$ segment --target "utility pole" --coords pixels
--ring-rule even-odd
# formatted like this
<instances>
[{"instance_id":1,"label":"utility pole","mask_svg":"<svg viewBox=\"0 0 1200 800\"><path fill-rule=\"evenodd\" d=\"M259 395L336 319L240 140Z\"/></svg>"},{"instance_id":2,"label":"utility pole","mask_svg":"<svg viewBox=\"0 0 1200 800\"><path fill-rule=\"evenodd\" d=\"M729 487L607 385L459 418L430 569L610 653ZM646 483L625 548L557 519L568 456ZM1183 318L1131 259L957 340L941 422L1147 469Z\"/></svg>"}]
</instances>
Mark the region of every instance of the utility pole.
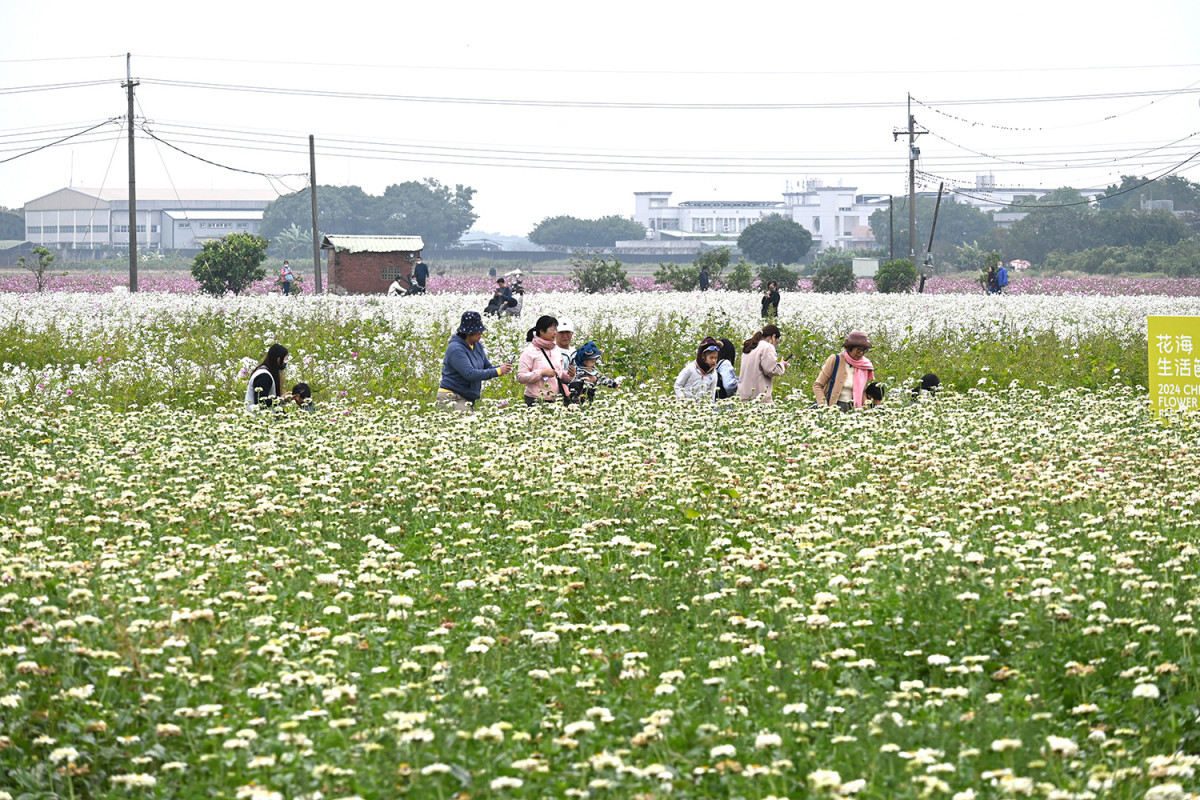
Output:
<instances>
[{"instance_id":1,"label":"utility pole","mask_svg":"<svg viewBox=\"0 0 1200 800\"><path fill-rule=\"evenodd\" d=\"M322 285L320 251L320 237L318 231L318 212L317 189L315 163L315 142L314 135L309 135L310 155L310 181L311 203L313 245L314 269L314 283L315 293L319 295L322 291Z\"/></svg>"},{"instance_id":2,"label":"utility pole","mask_svg":"<svg viewBox=\"0 0 1200 800\"><path fill-rule=\"evenodd\" d=\"M907 117L907 130L893 130L894 142L901 134L907 131L909 148L909 174L908 178L909 188L909 254L910 262L915 266L916 262L915 251L915 164L920 155L920 150L914 142L917 136L928 132L923 130L917 130L914 118L911 111L911 94L908 94Z\"/></svg>"},{"instance_id":3,"label":"utility pole","mask_svg":"<svg viewBox=\"0 0 1200 800\"><path fill-rule=\"evenodd\" d=\"M131 75L131 54L127 52L127 80L123 85L127 90L128 110L127 114L129 189L128 193L129 229L129 293L137 293L137 236L135 151L134 136L134 87L139 84L133 81Z\"/></svg>"}]
</instances>

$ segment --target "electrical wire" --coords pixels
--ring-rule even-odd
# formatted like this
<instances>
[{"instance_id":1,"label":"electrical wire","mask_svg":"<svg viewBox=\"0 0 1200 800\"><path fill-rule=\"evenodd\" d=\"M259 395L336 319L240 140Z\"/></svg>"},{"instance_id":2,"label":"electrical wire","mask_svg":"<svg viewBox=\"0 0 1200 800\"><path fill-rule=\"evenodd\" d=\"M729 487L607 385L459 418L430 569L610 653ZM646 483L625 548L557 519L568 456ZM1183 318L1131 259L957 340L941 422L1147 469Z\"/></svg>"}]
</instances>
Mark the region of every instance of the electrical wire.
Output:
<instances>
[{"instance_id":1,"label":"electrical wire","mask_svg":"<svg viewBox=\"0 0 1200 800\"><path fill-rule=\"evenodd\" d=\"M192 158L230 171L270 178L294 177L298 176L303 177L308 173L267 173L234 167L207 159L189 152L159 137L147 127L148 123L144 122L137 126L145 135L151 139Z\"/></svg>"},{"instance_id":2,"label":"electrical wire","mask_svg":"<svg viewBox=\"0 0 1200 800\"><path fill-rule=\"evenodd\" d=\"M0 87L0 95L24 93L88 87L104 85L111 85L115 81L107 80L97 80L66 83L33 85L27 86L5 87Z\"/></svg>"},{"instance_id":3,"label":"electrical wire","mask_svg":"<svg viewBox=\"0 0 1200 800\"><path fill-rule=\"evenodd\" d=\"M63 143L88 133L101 127L118 121L119 118L110 118L87 129L61 138L49 143L23 152L15 156L0 160L0 164L8 163L17 159Z\"/></svg>"},{"instance_id":4,"label":"electrical wire","mask_svg":"<svg viewBox=\"0 0 1200 800\"><path fill-rule=\"evenodd\" d=\"M523 99L507 98L426 96L261 86L147 78L142 78L141 84L213 90L359 100L373 100L424 103L560 108L695 110L831 110L906 107L903 101L841 102L827 103L681 103ZM1195 93L1200 92L1200 88L1184 89L1134 91L1071 95L937 101L937 106L1062 102L1088 100L1099 100Z\"/></svg>"}]
</instances>

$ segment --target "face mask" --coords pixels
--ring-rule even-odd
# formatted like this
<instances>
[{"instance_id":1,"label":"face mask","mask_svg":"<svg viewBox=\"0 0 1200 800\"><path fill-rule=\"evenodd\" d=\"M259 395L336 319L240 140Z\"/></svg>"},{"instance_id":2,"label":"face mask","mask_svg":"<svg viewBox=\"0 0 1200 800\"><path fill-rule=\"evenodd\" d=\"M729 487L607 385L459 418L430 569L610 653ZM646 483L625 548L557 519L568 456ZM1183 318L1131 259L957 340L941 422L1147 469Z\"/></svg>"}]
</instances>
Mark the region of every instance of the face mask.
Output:
<instances>
[{"instance_id":1,"label":"face mask","mask_svg":"<svg viewBox=\"0 0 1200 800\"><path fill-rule=\"evenodd\" d=\"M287 362L285 362L280 365L280 370L281 372L285 370L287 366Z\"/></svg>"}]
</instances>

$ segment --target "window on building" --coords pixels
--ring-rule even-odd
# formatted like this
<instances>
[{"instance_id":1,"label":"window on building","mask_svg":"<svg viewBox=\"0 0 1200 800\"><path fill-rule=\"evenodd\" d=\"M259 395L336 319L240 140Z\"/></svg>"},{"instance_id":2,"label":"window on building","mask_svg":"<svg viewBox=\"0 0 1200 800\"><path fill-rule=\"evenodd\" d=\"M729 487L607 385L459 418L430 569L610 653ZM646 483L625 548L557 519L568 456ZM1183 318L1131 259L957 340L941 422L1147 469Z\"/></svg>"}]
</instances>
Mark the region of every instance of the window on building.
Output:
<instances>
[{"instance_id":1,"label":"window on building","mask_svg":"<svg viewBox=\"0 0 1200 800\"><path fill-rule=\"evenodd\" d=\"M238 223L237 226L238 229L248 229L248 223Z\"/></svg>"},{"instance_id":2,"label":"window on building","mask_svg":"<svg viewBox=\"0 0 1200 800\"><path fill-rule=\"evenodd\" d=\"M819 216L812 219L812 232L819 233L821 228Z\"/></svg>"},{"instance_id":3,"label":"window on building","mask_svg":"<svg viewBox=\"0 0 1200 800\"><path fill-rule=\"evenodd\" d=\"M151 225L151 232L156 234L159 230L159 226L157 225ZM138 229L140 230L145 227L143 226L142 226Z\"/></svg>"},{"instance_id":4,"label":"window on building","mask_svg":"<svg viewBox=\"0 0 1200 800\"><path fill-rule=\"evenodd\" d=\"M177 222L177 228L182 229L190 229L191 225L190 222Z\"/></svg>"},{"instance_id":5,"label":"window on building","mask_svg":"<svg viewBox=\"0 0 1200 800\"><path fill-rule=\"evenodd\" d=\"M27 234L40 234L42 231L42 226L27 226Z\"/></svg>"},{"instance_id":6,"label":"window on building","mask_svg":"<svg viewBox=\"0 0 1200 800\"><path fill-rule=\"evenodd\" d=\"M113 225L113 233L128 233L129 231L128 225Z\"/></svg>"},{"instance_id":7,"label":"window on building","mask_svg":"<svg viewBox=\"0 0 1200 800\"><path fill-rule=\"evenodd\" d=\"M59 233L75 233L75 227L70 225L59 226Z\"/></svg>"},{"instance_id":8,"label":"window on building","mask_svg":"<svg viewBox=\"0 0 1200 800\"><path fill-rule=\"evenodd\" d=\"M79 225L75 226L75 233L86 234L91 232L90 226L86 225Z\"/></svg>"},{"instance_id":9,"label":"window on building","mask_svg":"<svg viewBox=\"0 0 1200 800\"><path fill-rule=\"evenodd\" d=\"M401 268L397 266L386 266L382 268L381 275L382 278L387 281L393 281L402 276Z\"/></svg>"},{"instance_id":10,"label":"window on building","mask_svg":"<svg viewBox=\"0 0 1200 800\"><path fill-rule=\"evenodd\" d=\"M107 225L97 225L92 228L94 233L107 233L109 229Z\"/></svg>"},{"instance_id":11,"label":"window on building","mask_svg":"<svg viewBox=\"0 0 1200 800\"><path fill-rule=\"evenodd\" d=\"M136 228L136 232L139 233L145 233L146 231L146 227L143 223L142 225L137 225Z\"/></svg>"},{"instance_id":12,"label":"window on building","mask_svg":"<svg viewBox=\"0 0 1200 800\"><path fill-rule=\"evenodd\" d=\"M58 234L58 226L43 226L42 232L46 234Z\"/></svg>"}]
</instances>

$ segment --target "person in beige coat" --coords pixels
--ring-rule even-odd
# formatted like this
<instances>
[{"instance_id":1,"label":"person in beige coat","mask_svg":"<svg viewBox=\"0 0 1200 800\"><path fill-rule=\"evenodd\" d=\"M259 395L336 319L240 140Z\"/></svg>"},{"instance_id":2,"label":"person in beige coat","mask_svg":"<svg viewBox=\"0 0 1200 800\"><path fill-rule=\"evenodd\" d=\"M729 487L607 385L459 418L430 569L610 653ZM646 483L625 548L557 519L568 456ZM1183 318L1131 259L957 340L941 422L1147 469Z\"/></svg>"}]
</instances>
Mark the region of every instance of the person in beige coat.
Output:
<instances>
[{"instance_id":1,"label":"person in beige coat","mask_svg":"<svg viewBox=\"0 0 1200 800\"><path fill-rule=\"evenodd\" d=\"M743 359L738 381L737 395L741 400L748 401L759 399L763 402L773 402L773 378L784 374L787 363L778 359L776 348L781 339L780 329L773 324L765 324L761 330L743 343Z\"/></svg>"},{"instance_id":2,"label":"person in beige coat","mask_svg":"<svg viewBox=\"0 0 1200 800\"><path fill-rule=\"evenodd\" d=\"M843 341L843 351L830 356L824 364L813 386L814 397L818 406L836 406L845 411L863 407L865 389L868 382L874 379L873 363L865 356L871 345L865 333L856 329Z\"/></svg>"}]
</instances>

